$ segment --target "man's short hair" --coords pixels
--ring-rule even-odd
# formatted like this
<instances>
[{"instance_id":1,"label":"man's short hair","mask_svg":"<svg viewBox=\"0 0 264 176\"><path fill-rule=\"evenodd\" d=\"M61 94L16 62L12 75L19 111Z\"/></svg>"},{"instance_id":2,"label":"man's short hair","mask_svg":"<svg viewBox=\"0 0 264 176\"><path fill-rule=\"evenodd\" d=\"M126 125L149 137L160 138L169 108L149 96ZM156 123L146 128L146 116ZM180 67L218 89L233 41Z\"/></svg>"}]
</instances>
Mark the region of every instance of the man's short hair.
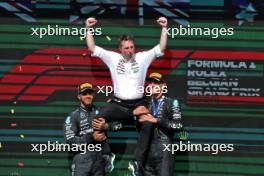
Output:
<instances>
[{"instance_id":1,"label":"man's short hair","mask_svg":"<svg viewBox=\"0 0 264 176\"><path fill-rule=\"evenodd\" d=\"M134 43L134 39L132 35L123 35L119 37L118 43L118 47L120 48L122 44L123 41L133 41Z\"/></svg>"}]
</instances>

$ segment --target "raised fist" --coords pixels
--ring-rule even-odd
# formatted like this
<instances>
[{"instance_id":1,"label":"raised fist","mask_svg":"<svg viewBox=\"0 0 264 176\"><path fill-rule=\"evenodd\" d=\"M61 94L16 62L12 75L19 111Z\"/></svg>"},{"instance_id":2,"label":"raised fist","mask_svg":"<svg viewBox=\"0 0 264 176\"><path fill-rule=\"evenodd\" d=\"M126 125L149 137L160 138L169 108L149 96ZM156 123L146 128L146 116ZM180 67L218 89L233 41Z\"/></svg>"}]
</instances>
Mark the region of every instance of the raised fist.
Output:
<instances>
[{"instance_id":1,"label":"raised fist","mask_svg":"<svg viewBox=\"0 0 264 176\"><path fill-rule=\"evenodd\" d=\"M86 22L86 27L90 27L94 26L97 22L97 20L95 18L91 17L87 19Z\"/></svg>"},{"instance_id":2,"label":"raised fist","mask_svg":"<svg viewBox=\"0 0 264 176\"><path fill-rule=\"evenodd\" d=\"M157 21L158 24L162 27L167 27L168 21L167 23L167 19L164 17L160 17Z\"/></svg>"}]
</instances>

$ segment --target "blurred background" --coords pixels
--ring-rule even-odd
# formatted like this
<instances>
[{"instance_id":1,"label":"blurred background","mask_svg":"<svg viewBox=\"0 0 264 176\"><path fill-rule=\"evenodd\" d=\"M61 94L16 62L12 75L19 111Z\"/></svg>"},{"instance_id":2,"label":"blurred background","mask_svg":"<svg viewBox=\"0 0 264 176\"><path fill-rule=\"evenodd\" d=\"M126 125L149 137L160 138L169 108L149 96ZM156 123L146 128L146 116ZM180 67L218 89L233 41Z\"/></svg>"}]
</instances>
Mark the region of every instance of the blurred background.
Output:
<instances>
[{"instance_id":1,"label":"blurred background","mask_svg":"<svg viewBox=\"0 0 264 176\"><path fill-rule=\"evenodd\" d=\"M83 82L92 82L97 86L112 86L108 68L97 58L91 57L87 49L85 40L79 35L56 35L40 37L32 34L36 28L45 28L49 25L55 28L83 28L85 19L89 17L96 17L98 22L96 27L101 28L102 35L95 36L96 44L111 50L117 50L117 40L120 34L132 34L135 38L136 49L141 50L150 49L159 42L160 28L156 22L157 17L166 16L169 21L169 27L174 28L186 27L208 29L219 28L233 28L234 35L220 35L216 39L209 35L178 35L173 38L169 37L167 50L164 57L154 61L149 70L161 72L167 76L169 95L180 100L186 131L185 135L175 134L175 141L181 137L194 143L221 144L234 144L234 152L219 152L216 156L209 152L177 152L174 175L179 176L229 176L264 175L264 136L264 103L263 76L264 54L263 46L264 38L264 0L167 0L163 1L137 0L102 0L98 1L80 0L1 0L0 6L0 176L70 176L68 154L64 152L47 152L41 155L36 152L31 152L31 144L44 143L48 141L56 141L63 142L63 133L62 128L65 118L79 105L76 98L77 90L77 85ZM127 164L132 157L136 142L137 132L133 125L128 124L118 133L109 133L110 142L113 151L117 156L116 169L110 175L127 175ZM103 94L98 94L96 98L96 104L103 107L108 97Z\"/></svg>"}]
</instances>

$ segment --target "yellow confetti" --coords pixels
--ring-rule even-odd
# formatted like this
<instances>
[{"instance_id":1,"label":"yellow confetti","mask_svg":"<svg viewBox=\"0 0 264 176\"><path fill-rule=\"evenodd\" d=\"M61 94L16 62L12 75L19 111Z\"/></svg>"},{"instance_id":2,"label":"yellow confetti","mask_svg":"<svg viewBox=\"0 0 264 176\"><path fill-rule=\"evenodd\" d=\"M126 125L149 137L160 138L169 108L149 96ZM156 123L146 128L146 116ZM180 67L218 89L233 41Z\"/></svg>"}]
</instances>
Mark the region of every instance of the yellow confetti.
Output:
<instances>
[{"instance_id":1,"label":"yellow confetti","mask_svg":"<svg viewBox=\"0 0 264 176\"><path fill-rule=\"evenodd\" d=\"M21 138L25 138L25 137L22 133L20 136Z\"/></svg>"},{"instance_id":2,"label":"yellow confetti","mask_svg":"<svg viewBox=\"0 0 264 176\"><path fill-rule=\"evenodd\" d=\"M0 141L0 150L2 147L2 143Z\"/></svg>"},{"instance_id":3,"label":"yellow confetti","mask_svg":"<svg viewBox=\"0 0 264 176\"><path fill-rule=\"evenodd\" d=\"M84 40L85 37L80 37L81 42L83 40Z\"/></svg>"},{"instance_id":4,"label":"yellow confetti","mask_svg":"<svg viewBox=\"0 0 264 176\"><path fill-rule=\"evenodd\" d=\"M11 109L11 114L14 114L15 112L15 110L13 109Z\"/></svg>"},{"instance_id":5,"label":"yellow confetti","mask_svg":"<svg viewBox=\"0 0 264 176\"><path fill-rule=\"evenodd\" d=\"M111 41L111 38L108 36L106 36L107 40L110 41Z\"/></svg>"}]
</instances>

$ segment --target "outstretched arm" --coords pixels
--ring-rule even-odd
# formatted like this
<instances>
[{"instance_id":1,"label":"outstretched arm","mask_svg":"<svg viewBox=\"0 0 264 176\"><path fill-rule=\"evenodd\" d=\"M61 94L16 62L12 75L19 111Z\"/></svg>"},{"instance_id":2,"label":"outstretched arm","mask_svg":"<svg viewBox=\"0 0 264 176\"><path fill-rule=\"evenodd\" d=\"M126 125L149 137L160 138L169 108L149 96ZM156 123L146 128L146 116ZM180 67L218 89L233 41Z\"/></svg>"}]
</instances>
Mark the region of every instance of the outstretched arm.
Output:
<instances>
[{"instance_id":1,"label":"outstretched arm","mask_svg":"<svg viewBox=\"0 0 264 176\"><path fill-rule=\"evenodd\" d=\"M90 28L96 24L97 22L98 21L94 18L88 18L86 21L86 26L87 30L86 39L87 45L89 50L93 53L95 49L95 43L93 35L90 31L89 33L89 28Z\"/></svg>"},{"instance_id":2,"label":"outstretched arm","mask_svg":"<svg viewBox=\"0 0 264 176\"><path fill-rule=\"evenodd\" d=\"M167 42L167 27L168 23L166 18L164 17L160 17L157 21L157 22L161 27L162 29L161 30L160 43L159 43L161 51L163 52L166 48Z\"/></svg>"}]
</instances>

